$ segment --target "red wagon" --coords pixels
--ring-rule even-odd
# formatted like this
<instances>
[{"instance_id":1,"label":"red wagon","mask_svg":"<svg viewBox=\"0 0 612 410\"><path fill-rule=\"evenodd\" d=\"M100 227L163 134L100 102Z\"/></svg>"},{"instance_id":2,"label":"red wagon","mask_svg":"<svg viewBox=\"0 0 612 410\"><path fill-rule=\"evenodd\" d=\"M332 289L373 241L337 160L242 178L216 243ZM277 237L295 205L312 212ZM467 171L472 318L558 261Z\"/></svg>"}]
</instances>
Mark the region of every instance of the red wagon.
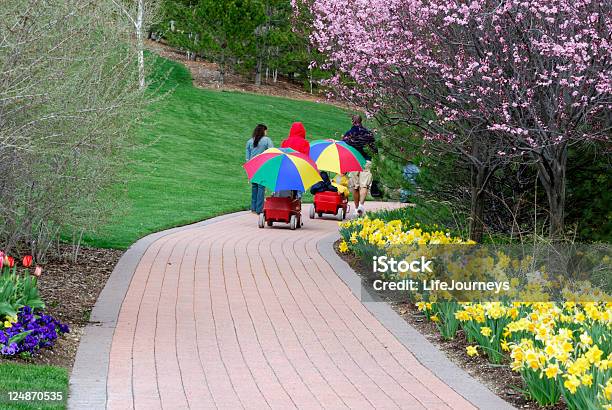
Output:
<instances>
[{"instance_id":1,"label":"red wagon","mask_svg":"<svg viewBox=\"0 0 612 410\"><path fill-rule=\"evenodd\" d=\"M348 212L348 199L337 192L327 191L329 192L320 192L314 195L314 203L310 210L310 218L314 219L316 213L320 218L324 214L331 214L336 215L339 220L341 221L345 219Z\"/></svg>"},{"instance_id":2,"label":"red wagon","mask_svg":"<svg viewBox=\"0 0 612 410\"><path fill-rule=\"evenodd\" d=\"M263 211L259 216L258 228L264 228L266 225L271 227L274 222L288 223L290 225L290 229L293 230L302 226L301 215L301 199L289 197L272 197L274 196L266 198Z\"/></svg>"}]
</instances>

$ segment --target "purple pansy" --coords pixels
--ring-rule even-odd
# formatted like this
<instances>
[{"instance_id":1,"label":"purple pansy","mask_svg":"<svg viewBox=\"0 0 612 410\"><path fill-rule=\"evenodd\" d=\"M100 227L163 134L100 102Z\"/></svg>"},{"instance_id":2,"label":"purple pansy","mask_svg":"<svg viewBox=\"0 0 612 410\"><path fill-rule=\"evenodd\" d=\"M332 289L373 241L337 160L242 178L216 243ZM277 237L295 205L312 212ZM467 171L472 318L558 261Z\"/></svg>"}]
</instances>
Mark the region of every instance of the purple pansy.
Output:
<instances>
[{"instance_id":1,"label":"purple pansy","mask_svg":"<svg viewBox=\"0 0 612 410\"><path fill-rule=\"evenodd\" d=\"M39 349L53 346L59 335L70 332L68 325L60 322L51 316L44 314L37 315L31 308L26 306L20 309L17 316L17 322L12 324L12 327L0 330L0 355L9 356L14 356L21 353L26 353L35 354ZM8 343L11 339L25 332L28 332L26 336L16 343Z\"/></svg>"}]
</instances>

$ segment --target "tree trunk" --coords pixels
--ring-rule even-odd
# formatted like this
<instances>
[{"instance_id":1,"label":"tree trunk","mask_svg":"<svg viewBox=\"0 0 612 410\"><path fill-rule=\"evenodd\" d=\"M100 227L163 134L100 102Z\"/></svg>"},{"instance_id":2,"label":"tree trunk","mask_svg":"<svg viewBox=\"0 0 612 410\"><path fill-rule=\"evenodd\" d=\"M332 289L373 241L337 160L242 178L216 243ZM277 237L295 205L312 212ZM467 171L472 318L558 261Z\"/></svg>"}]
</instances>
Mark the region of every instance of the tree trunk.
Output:
<instances>
[{"instance_id":1,"label":"tree trunk","mask_svg":"<svg viewBox=\"0 0 612 410\"><path fill-rule=\"evenodd\" d=\"M551 146L543 148L538 159L539 178L547 195L550 219L550 236L553 238L558 238L562 236L564 232L564 214L566 191L567 146L568 144L564 143L555 146Z\"/></svg>"},{"instance_id":2,"label":"tree trunk","mask_svg":"<svg viewBox=\"0 0 612 410\"><path fill-rule=\"evenodd\" d=\"M257 87L261 86L262 82L262 78L263 58L260 56L258 56L256 66L255 80L255 84Z\"/></svg>"},{"instance_id":3,"label":"tree trunk","mask_svg":"<svg viewBox=\"0 0 612 410\"><path fill-rule=\"evenodd\" d=\"M313 69L311 64L309 67L309 80L310 94L313 94ZM311 49L309 45L307 50L309 55L311 54Z\"/></svg>"},{"instance_id":4,"label":"tree trunk","mask_svg":"<svg viewBox=\"0 0 612 410\"><path fill-rule=\"evenodd\" d=\"M481 151L481 147L478 141L474 141L472 147L472 155L474 158L471 165L471 176L470 180L471 190L471 201L469 223L469 227L470 239L478 242L482 242L484 231L484 214L485 208L484 197L485 187L488 181L488 175L491 171L482 161L483 154Z\"/></svg>"},{"instance_id":5,"label":"tree trunk","mask_svg":"<svg viewBox=\"0 0 612 410\"><path fill-rule=\"evenodd\" d=\"M144 57L144 46L143 33L144 11L144 0L138 0L138 7L137 16L135 22L135 27L137 42L138 64L139 82L139 86L142 91L145 88L146 84L145 74Z\"/></svg>"},{"instance_id":6,"label":"tree trunk","mask_svg":"<svg viewBox=\"0 0 612 410\"><path fill-rule=\"evenodd\" d=\"M486 178L487 169L483 167L477 168L473 166L471 182L471 201L469 225L470 239L471 239L477 242L482 242L484 231L484 212L485 208L484 199L484 186Z\"/></svg>"},{"instance_id":7,"label":"tree trunk","mask_svg":"<svg viewBox=\"0 0 612 410\"><path fill-rule=\"evenodd\" d=\"M225 50L223 49L222 51L221 58L219 66L220 74L220 84L222 85L224 84L225 72Z\"/></svg>"}]
</instances>

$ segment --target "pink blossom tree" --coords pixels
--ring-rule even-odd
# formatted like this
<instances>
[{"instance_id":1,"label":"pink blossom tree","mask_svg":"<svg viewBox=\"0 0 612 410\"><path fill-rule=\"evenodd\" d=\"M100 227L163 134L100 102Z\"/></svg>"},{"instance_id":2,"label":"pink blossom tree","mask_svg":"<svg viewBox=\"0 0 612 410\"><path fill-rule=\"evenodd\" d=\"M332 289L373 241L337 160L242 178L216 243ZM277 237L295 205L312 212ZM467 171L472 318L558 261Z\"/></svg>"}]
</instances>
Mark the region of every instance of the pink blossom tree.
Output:
<instances>
[{"instance_id":1,"label":"pink blossom tree","mask_svg":"<svg viewBox=\"0 0 612 410\"><path fill-rule=\"evenodd\" d=\"M586 0L293 0L308 7L313 16L314 31L311 40L328 58L327 65L335 67L337 74L329 83L338 95L390 123L401 122L418 126L429 141L443 141L472 159L474 163L483 162L478 153L494 153L496 157L535 162L539 179L547 194L551 235L559 235L564 229L565 190L567 154L569 145L596 140L610 141L612 117L612 1Z\"/></svg>"}]
</instances>

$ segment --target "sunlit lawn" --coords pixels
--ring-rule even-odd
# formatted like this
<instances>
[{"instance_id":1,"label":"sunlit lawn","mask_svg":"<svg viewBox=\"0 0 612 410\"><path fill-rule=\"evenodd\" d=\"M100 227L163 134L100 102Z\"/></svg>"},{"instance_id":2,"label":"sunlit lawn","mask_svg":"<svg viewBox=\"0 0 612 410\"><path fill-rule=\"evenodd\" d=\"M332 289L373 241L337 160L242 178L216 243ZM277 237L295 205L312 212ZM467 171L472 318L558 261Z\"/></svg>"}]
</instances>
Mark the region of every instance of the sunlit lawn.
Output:
<instances>
[{"instance_id":1,"label":"sunlit lawn","mask_svg":"<svg viewBox=\"0 0 612 410\"><path fill-rule=\"evenodd\" d=\"M0 409L24 409L61 409L65 408L68 389L68 371L63 368L49 366L27 365L8 363L0 363ZM57 402L29 402L25 401L13 402L9 401L8 392L61 392L65 400Z\"/></svg>"},{"instance_id":2,"label":"sunlit lawn","mask_svg":"<svg viewBox=\"0 0 612 410\"><path fill-rule=\"evenodd\" d=\"M110 223L85 240L93 246L126 248L142 236L167 228L186 224L228 212L247 209L250 199L250 187L242 167L246 142L256 124L262 122L269 126L269 135L277 145L286 137L293 121L303 121L310 138L328 138L344 132L350 125L347 114L339 108L330 105L243 93L196 89L192 84L189 72L180 64L160 58L156 67L158 74L170 71L170 75L160 93L166 92L171 88L171 93L155 104L154 124L141 137L141 142L148 145L137 154L138 163L129 167L130 180L124 189L126 201L120 201L117 214Z\"/></svg>"}]
</instances>

